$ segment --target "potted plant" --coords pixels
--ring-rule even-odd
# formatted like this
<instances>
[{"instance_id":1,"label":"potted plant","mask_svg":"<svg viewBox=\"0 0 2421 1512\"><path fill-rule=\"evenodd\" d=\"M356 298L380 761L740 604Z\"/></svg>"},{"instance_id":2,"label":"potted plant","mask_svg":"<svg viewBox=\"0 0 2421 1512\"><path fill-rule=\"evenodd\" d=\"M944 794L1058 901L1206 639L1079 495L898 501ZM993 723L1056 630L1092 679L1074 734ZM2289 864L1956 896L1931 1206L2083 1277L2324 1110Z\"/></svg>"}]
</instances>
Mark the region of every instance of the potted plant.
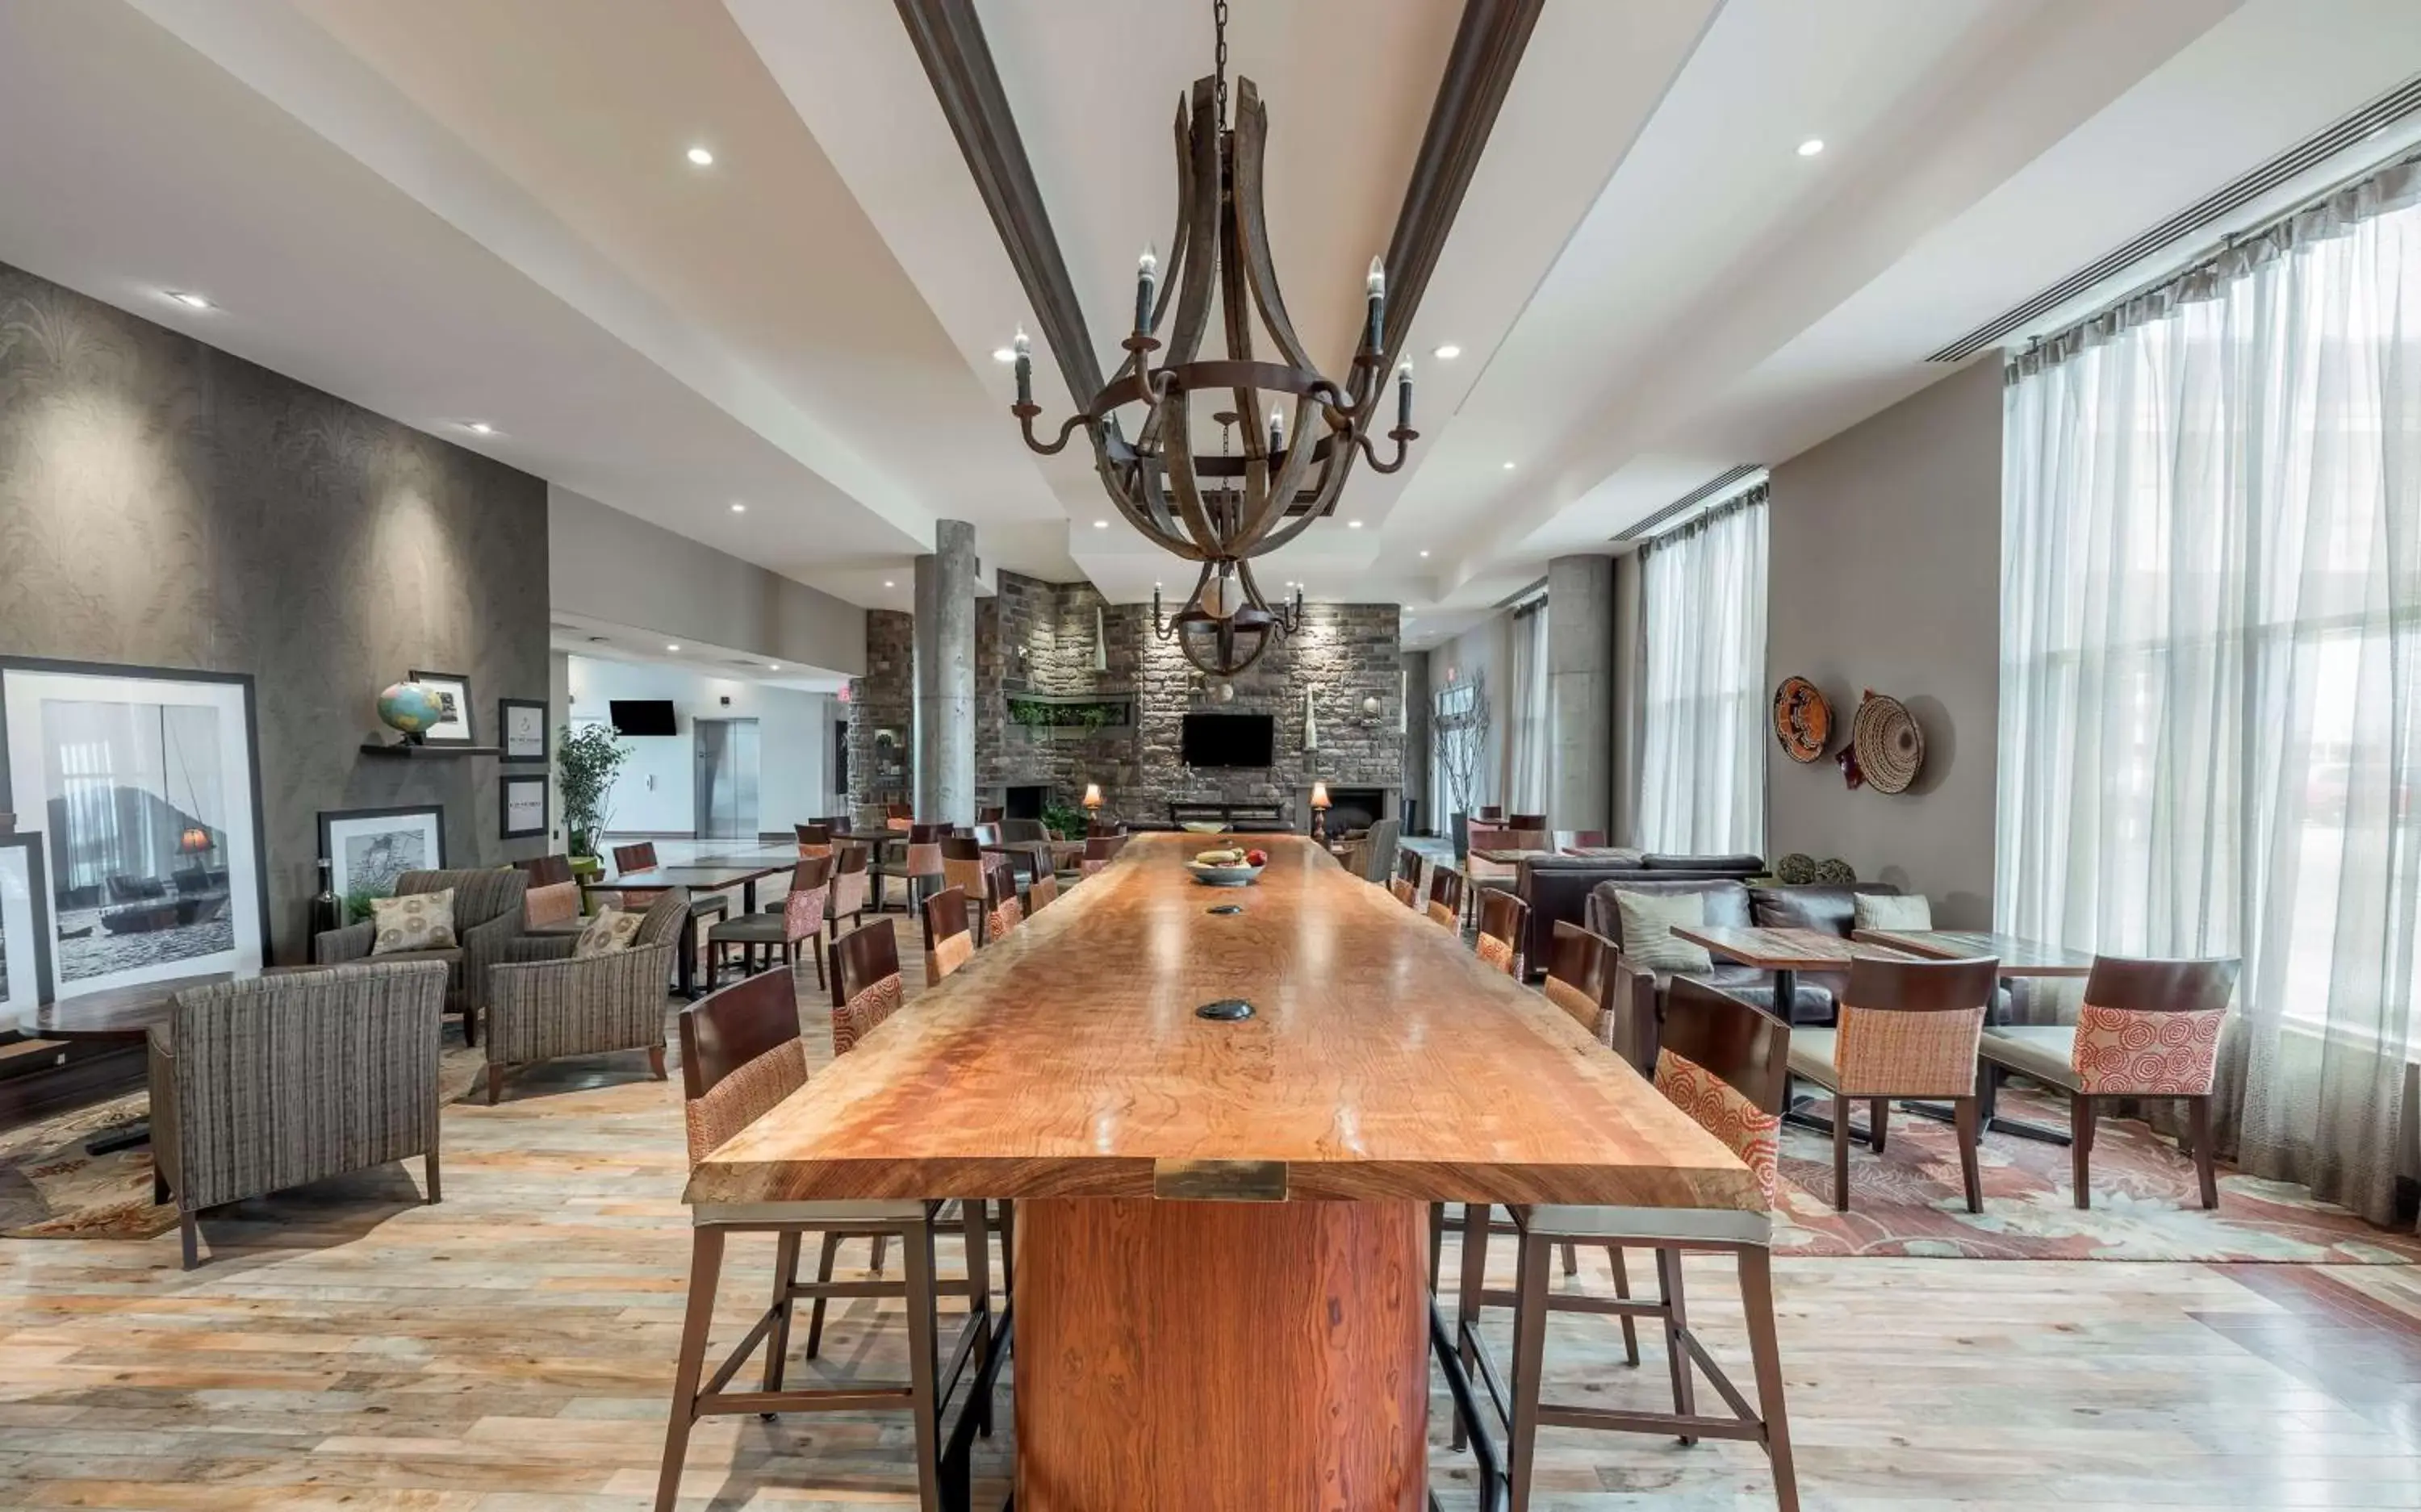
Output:
<instances>
[{"instance_id":1,"label":"potted plant","mask_svg":"<svg viewBox=\"0 0 2421 1512\"><path fill-rule=\"evenodd\" d=\"M557 746L558 781L570 850L575 861L594 858L610 818L612 781L630 754L611 725L597 722L575 729L568 726L559 732Z\"/></svg>"},{"instance_id":2,"label":"potted plant","mask_svg":"<svg viewBox=\"0 0 2421 1512\"><path fill-rule=\"evenodd\" d=\"M1451 684L1440 698L1432 722L1433 757L1450 805L1450 832L1455 855L1460 862L1466 854L1468 818L1479 797L1480 780L1485 761L1492 716L1483 674L1476 670L1467 682Z\"/></svg>"}]
</instances>

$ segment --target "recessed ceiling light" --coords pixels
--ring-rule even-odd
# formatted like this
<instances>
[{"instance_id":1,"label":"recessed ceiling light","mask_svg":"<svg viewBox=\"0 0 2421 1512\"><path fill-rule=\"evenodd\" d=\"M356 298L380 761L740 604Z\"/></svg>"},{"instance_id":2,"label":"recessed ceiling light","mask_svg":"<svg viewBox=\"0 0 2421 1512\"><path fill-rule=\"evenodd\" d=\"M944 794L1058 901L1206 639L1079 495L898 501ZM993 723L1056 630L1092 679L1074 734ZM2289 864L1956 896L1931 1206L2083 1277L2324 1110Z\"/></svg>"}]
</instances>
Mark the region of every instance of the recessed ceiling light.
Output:
<instances>
[{"instance_id":1,"label":"recessed ceiling light","mask_svg":"<svg viewBox=\"0 0 2421 1512\"><path fill-rule=\"evenodd\" d=\"M1459 345L1447 344L1434 348L1433 354L1439 360L1454 360L1461 354L1461 350Z\"/></svg>"},{"instance_id":2,"label":"recessed ceiling light","mask_svg":"<svg viewBox=\"0 0 2421 1512\"><path fill-rule=\"evenodd\" d=\"M494 433L495 429L492 424L482 421L474 421L467 423L466 429L476 434L483 435L491 435Z\"/></svg>"},{"instance_id":3,"label":"recessed ceiling light","mask_svg":"<svg viewBox=\"0 0 2421 1512\"><path fill-rule=\"evenodd\" d=\"M781 670L779 663L768 662L768 670L776 671Z\"/></svg>"},{"instance_id":4,"label":"recessed ceiling light","mask_svg":"<svg viewBox=\"0 0 2421 1512\"><path fill-rule=\"evenodd\" d=\"M1425 559L1429 557L1430 553L1429 550L1423 549L1417 553L1420 557Z\"/></svg>"},{"instance_id":5,"label":"recessed ceiling light","mask_svg":"<svg viewBox=\"0 0 2421 1512\"><path fill-rule=\"evenodd\" d=\"M686 152L687 160L695 166L704 167L712 165L715 161L715 157L712 151L704 146L692 146Z\"/></svg>"},{"instance_id":6,"label":"recessed ceiling light","mask_svg":"<svg viewBox=\"0 0 2421 1512\"><path fill-rule=\"evenodd\" d=\"M1348 521L1348 528L1352 529L1358 529L1363 528L1363 522L1358 519Z\"/></svg>"},{"instance_id":7,"label":"recessed ceiling light","mask_svg":"<svg viewBox=\"0 0 2421 1512\"><path fill-rule=\"evenodd\" d=\"M744 502L734 501L729 507L732 513L746 513L747 507Z\"/></svg>"},{"instance_id":8,"label":"recessed ceiling light","mask_svg":"<svg viewBox=\"0 0 2421 1512\"><path fill-rule=\"evenodd\" d=\"M1507 471L1512 471L1516 469L1517 463L1512 460L1507 460L1502 463L1503 470Z\"/></svg>"},{"instance_id":9,"label":"recessed ceiling light","mask_svg":"<svg viewBox=\"0 0 2421 1512\"><path fill-rule=\"evenodd\" d=\"M668 644L664 649L669 653L677 653L680 651L681 647L679 644Z\"/></svg>"},{"instance_id":10,"label":"recessed ceiling light","mask_svg":"<svg viewBox=\"0 0 2421 1512\"><path fill-rule=\"evenodd\" d=\"M1108 528L1109 522L1104 519L1098 519L1093 522L1093 527L1097 529L1104 529Z\"/></svg>"},{"instance_id":11,"label":"recessed ceiling light","mask_svg":"<svg viewBox=\"0 0 2421 1512\"><path fill-rule=\"evenodd\" d=\"M1014 363L1017 353L1009 347L995 348L992 354L993 360L998 363L1005 364Z\"/></svg>"},{"instance_id":12,"label":"recessed ceiling light","mask_svg":"<svg viewBox=\"0 0 2421 1512\"><path fill-rule=\"evenodd\" d=\"M896 587L896 582L887 579L882 585L884 588L889 589Z\"/></svg>"},{"instance_id":13,"label":"recessed ceiling light","mask_svg":"<svg viewBox=\"0 0 2421 1512\"><path fill-rule=\"evenodd\" d=\"M1799 144L1796 150L1798 155L1804 158L1809 158L1820 154L1824 150L1825 145L1822 139L1811 137Z\"/></svg>"},{"instance_id":14,"label":"recessed ceiling light","mask_svg":"<svg viewBox=\"0 0 2421 1512\"><path fill-rule=\"evenodd\" d=\"M193 309L212 309L212 302L206 297L195 292L170 290L167 297Z\"/></svg>"}]
</instances>

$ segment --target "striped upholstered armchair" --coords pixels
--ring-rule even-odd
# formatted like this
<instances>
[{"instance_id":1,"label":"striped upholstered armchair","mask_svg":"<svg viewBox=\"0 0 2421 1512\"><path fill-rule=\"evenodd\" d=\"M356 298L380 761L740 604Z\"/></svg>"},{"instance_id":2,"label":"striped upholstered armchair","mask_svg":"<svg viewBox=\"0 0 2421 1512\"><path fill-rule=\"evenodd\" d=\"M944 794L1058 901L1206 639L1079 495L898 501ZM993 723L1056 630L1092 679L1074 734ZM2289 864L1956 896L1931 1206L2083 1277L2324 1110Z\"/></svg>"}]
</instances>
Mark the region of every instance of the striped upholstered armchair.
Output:
<instances>
[{"instance_id":1,"label":"striped upholstered armchair","mask_svg":"<svg viewBox=\"0 0 2421 1512\"><path fill-rule=\"evenodd\" d=\"M377 958L383 961L438 960L449 967L445 1011L462 1016L466 1043L475 1043L476 1009L487 1001L487 969L503 958L508 943L523 934L528 875L518 868L406 871L397 881L396 896L454 890L453 915L459 945L455 949L395 953ZM315 937L313 954L314 964L335 965L370 959L376 927L367 920Z\"/></svg>"},{"instance_id":2,"label":"striped upholstered armchair","mask_svg":"<svg viewBox=\"0 0 2421 1512\"><path fill-rule=\"evenodd\" d=\"M177 1203L186 1270L198 1264L197 1213L208 1208L418 1155L424 1158L427 1201L439 1201L439 1071L447 968L426 960L280 973L178 993L169 1023L152 1028L148 1050L156 1201Z\"/></svg>"},{"instance_id":3,"label":"striped upholstered armchair","mask_svg":"<svg viewBox=\"0 0 2421 1512\"><path fill-rule=\"evenodd\" d=\"M497 1102L508 1068L561 1057L646 1048L655 1078L664 1079L665 1008L678 941L689 927L690 906L687 891L673 887L655 896L628 948L609 954L574 959L578 935L524 936L508 943L504 958L489 968L486 1050L488 1102Z\"/></svg>"}]
</instances>

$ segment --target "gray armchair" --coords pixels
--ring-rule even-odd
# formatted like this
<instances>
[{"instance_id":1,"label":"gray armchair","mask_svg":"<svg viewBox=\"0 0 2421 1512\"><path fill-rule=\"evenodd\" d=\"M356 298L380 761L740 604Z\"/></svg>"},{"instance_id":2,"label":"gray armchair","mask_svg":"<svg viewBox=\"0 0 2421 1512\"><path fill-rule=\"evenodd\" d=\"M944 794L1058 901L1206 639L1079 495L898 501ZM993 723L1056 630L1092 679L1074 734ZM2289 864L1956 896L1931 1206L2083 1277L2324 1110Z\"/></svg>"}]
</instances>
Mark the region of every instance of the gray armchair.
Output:
<instances>
[{"instance_id":1,"label":"gray armchair","mask_svg":"<svg viewBox=\"0 0 2421 1512\"><path fill-rule=\"evenodd\" d=\"M691 924L687 891L674 887L656 896L629 948L607 955L573 959L577 935L524 936L508 944L505 958L488 968L487 1101L497 1102L508 1068L566 1056L646 1048L655 1078L664 1079L665 1010L678 941Z\"/></svg>"},{"instance_id":2,"label":"gray armchair","mask_svg":"<svg viewBox=\"0 0 2421 1512\"><path fill-rule=\"evenodd\" d=\"M459 945L456 949L396 953L377 958L381 961L442 960L448 968L445 1012L461 1015L466 1044L475 1044L476 1010L487 1001L487 970L504 956L508 944L523 934L527 874L518 868L415 871L403 873L397 881L397 896L454 889L454 919ZM335 965L369 959L375 940L375 925L365 921L315 937L312 960L319 965Z\"/></svg>"},{"instance_id":3,"label":"gray armchair","mask_svg":"<svg viewBox=\"0 0 2421 1512\"><path fill-rule=\"evenodd\" d=\"M1356 876L1383 886L1393 878L1400 841L1400 820L1385 818L1372 823L1367 831L1347 845L1341 860L1346 869Z\"/></svg>"},{"instance_id":4,"label":"gray armchair","mask_svg":"<svg viewBox=\"0 0 2421 1512\"><path fill-rule=\"evenodd\" d=\"M148 1045L156 1200L177 1202L185 1269L198 1264L197 1212L207 1208L419 1155L425 1160L426 1199L440 1200L438 1081L447 968L426 960L280 973L180 992L167 1024L153 1027Z\"/></svg>"}]
</instances>

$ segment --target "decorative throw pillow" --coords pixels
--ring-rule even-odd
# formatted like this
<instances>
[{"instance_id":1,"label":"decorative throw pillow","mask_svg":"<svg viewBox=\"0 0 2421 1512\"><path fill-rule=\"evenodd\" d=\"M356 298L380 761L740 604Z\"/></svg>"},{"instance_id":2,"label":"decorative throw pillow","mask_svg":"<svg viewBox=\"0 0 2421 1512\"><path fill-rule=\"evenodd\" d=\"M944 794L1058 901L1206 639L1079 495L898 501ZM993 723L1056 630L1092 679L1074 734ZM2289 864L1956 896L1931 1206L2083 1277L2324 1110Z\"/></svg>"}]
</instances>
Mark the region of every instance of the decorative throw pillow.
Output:
<instances>
[{"instance_id":1,"label":"decorative throw pillow","mask_svg":"<svg viewBox=\"0 0 2421 1512\"><path fill-rule=\"evenodd\" d=\"M644 920L644 914L608 907L601 911L582 932L575 945L573 959L586 959L620 952L630 948Z\"/></svg>"},{"instance_id":2,"label":"decorative throw pillow","mask_svg":"<svg viewBox=\"0 0 2421 1512\"><path fill-rule=\"evenodd\" d=\"M1853 901L1854 928L1861 929L1913 931L1927 931L1932 928L1929 899L1923 895L1862 894L1855 895Z\"/></svg>"},{"instance_id":3,"label":"decorative throw pillow","mask_svg":"<svg viewBox=\"0 0 2421 1512\"><path fill-rule=\"evenodd\" d=\"M409 895L370 900L374 927L372 956L453 948L458 944L453 913L454 889L448 888L435 893Z\"/></svg>"},{"instance_id":4,"label":"decorative throw pillow","mask_svg":"<svg viewBox=\"0 0 2421 1512\"><path fill-rule=\"evenodd\" d=\"M1621 952L1633 965L1652 971L1701 974L1711 971L1711 958L1704 947L1673 936L1674 926L1696 927L1705 924L1705 896L1699 893L1650 894L1616 890L1621 921L1622 936Z\"/></svg>"}]
</instances>

